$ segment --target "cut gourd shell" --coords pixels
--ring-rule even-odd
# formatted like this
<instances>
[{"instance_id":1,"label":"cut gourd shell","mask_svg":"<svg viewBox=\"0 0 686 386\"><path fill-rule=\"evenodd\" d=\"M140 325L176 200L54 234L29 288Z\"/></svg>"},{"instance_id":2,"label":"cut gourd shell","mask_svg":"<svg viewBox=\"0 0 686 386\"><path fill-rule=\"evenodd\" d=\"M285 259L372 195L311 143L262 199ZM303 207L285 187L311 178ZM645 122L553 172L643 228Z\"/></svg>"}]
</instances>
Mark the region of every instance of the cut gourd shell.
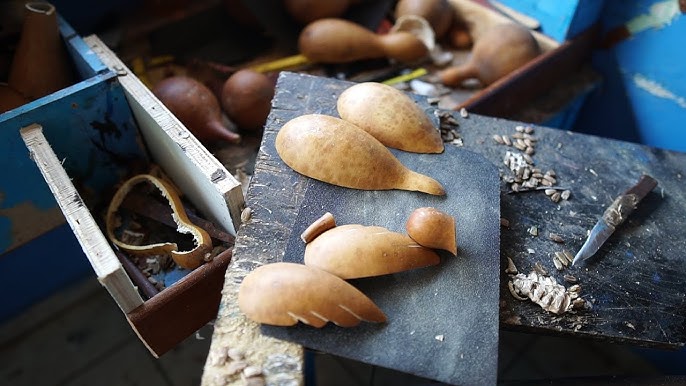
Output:
<instances>
[{"instance_id":1,"label":"cut gourd shell","mask_svg":"<svg viewBox=\"0 0 686 386\"><path fill-rule=\"evenodd\" d=\"M391 29L390 33L401 32L408 32L417 37L426 46L428 51L431 52L435 47L435 33L431 26L425 18L415 15L403 15L398 18Z\"/></svg>"},{"instance_id":2,"label":"cut gourd shell","mask_svg":"<svg viewBox=\"0 0 686 386\"><path fill-rule=\"evenodd\" d=\"M428 248L439 249L445 250L457 256L456 230L454 217L433 207L416 208L409 217L406 223L406 230L410 238L419 244Z\"/></svg>"},{"instance_id":3,"label":"cut gourd shell","mask_svg":"<svg viewBox=\"0 0 686 386\"><path fill-rule=\"evenodd\" d=\"M304 260L306 265L324 270L344 279L349 279L385 275L438 264L441 258L432 249L426 248L418 244L409 237L378 226L365 226L357 224L349 224L335 227L323 233L306 245Z\"/></svg>"},{"instance_id":4,"label":"cut gourd shell","mask_svg":"<svg viewBox=\"0 0 686 386\"><path fill-rule=\"evenodd\" d=\"M170 255L175 262L182 268L193 269L201 265L212 250L212 242L208 232L190 222L176 188L167 182L149 174L139 174L126 181L117 191L111 201L106 214L106 227L108 238L121 249L133 254L146 256L161 254ZM179 251L176 243L170 242L141 245L131 245L119 239L116 235L116 230L121 223L117 212L121 204L132 189L141 183L149 183L156 187L168 202L172 210L172 217L177 226L177 232L192 235L195 247L188 251Z\"/></svg>"},{"instance_id":5,"label":"cut gourd shell","mask_svg":"<svg viewBox=\"0 0 686 386\"><path fill-rule=\"evenodd\" d=\"M239 288L238 303L240 310L249 318L255 322L279 326L290 326L300 322L319 328L331 322L342 327L354 327L362 321L375 322L386 322L386 316L368 297L344 280L325 271L299 264L281 262L265 265L257 268L245 277Z\"/></svg>"}]
</instances>

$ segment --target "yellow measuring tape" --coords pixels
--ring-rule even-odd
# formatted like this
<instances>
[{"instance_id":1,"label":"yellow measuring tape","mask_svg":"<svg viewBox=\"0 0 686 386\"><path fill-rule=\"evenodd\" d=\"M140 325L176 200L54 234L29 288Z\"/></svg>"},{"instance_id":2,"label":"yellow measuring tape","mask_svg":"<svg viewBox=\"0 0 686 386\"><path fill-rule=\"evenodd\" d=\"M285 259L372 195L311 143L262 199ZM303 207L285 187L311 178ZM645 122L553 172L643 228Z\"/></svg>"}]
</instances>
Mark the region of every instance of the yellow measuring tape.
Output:
<instances>
[{"instance_id":1,"label":"yellow measuring tape","mask_svg":"<svg viewBox=\"0 0 686 386\"><path fill-rule=\"evenodd\" d=\"M272 61L252 66L250 68L255 71L264 73L265 72L277 71L298 66L310 63L310 62L305 56L301 55L294 55Z\"/></svg>"},{"instance_id":2,"label":"yellow measuring tape","mask_svg":"<svg viewBox=\"0 0 686 386\"><path fill-rule=\"evenodd\" d=\"M409 73L397 76L386 80L381 82L382 83L388 85L392 85L403 82L418 78L427 74L427 70L424 68L419 68Z\"/></svg>"}]
</instances>

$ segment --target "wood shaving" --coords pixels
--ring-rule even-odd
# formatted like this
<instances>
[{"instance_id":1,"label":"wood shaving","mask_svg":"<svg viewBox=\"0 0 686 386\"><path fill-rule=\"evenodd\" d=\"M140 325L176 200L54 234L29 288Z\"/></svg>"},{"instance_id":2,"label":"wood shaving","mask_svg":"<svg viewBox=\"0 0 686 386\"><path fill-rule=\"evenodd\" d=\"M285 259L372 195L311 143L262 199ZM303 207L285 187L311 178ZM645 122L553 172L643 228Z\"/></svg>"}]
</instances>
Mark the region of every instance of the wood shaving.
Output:
<instances>
[{"instance_id":1,"label":"wood shaving","mask_svg":"<svg viewBox=\"0 0 686 386\"><path fill-rule=\"evenodd\" d=\"M241 223L245 223L249 221L251 219L252 215L252 210L250 207L246 207L242 210L241 215Z\"/></svg>"},{"instance_id":2,"label":"wood shaving","mask_svg":"<svg viewBox=\"0 0 686 386\"><path fill-rule=\"evenodd\" d=\"M553 278L549 276L541 275L533 270L527 275L519 273L512 278L512 287L514 292L520 297L525 297L542 307L545 310L558 315L563 314L573 309L573 303L577 298L586 303L586 302L579 298L579 291L570 291L560 284ZM579 301L575 303L581 304Z\"/></svg>"},{"instance_id":3,"label":"wood shaving","mask_svg":"<svg viewBox=\"0 0 686 386\"><path fill-rule=\"evenodd\" d=\"M557 243L564 243L564 241L560 235L551 232L548 236L550 240L551 240Z\"/></svg>"},{"instance_id":4,"label":"wood shaving","mask_svg":"<svg viewBox=\"0 0 686 386\"><path fill-rule=\"evenodd\" d=\"M555 187L557 180L555 171L550 169L544 175L539 168L534 167L535 163L532 156L536 153L535 147L539 139L533 136L534 130L532 126L515 126L515 133L509 136L507 135L493 134L492 137L496 144L507 146L512 146L520 151L506 151L503 162L508 169L512 172L512 176L508 175L502 175L500 179L510 185L511 193L524 192L536 190L544 190L546 195L554 202L557 203L562 200L566 200L571 196L571 191Z\"/></svg>"},{"instance_id":5,"label":"wood shaving","mask_svg":"<svg viewBox=\"0 0 686 386\"><path fill-rule=\"evenodd\" d=\"M528 230L528 233L533 236L538 236L538 227L534 225L535 226L531 226Z\"/></svg>"},{"instance_id":6,"label":"wood shaving","mask_svg":"<svg viewBox=\"0 0 686 386\"><path fill-rule=\"evenodd\" d=\"M540 262L536 262L534 265L534 270L539 274L543 276L547 276L548 275L548 271L544 268Z\"/></svg>"},{"instance_id":7,"label":"wood shaving","mask_svg":"<svg viewBox=\"0 0 686 386\"><path fill-rule=\"evenodd\" d=\"M507 257L508 264L505 270L505 273L510 274L517 274L518 272L518 271L513 261L510 257Z\"/></svg>"},{"instance_id":8,"label":"wood shaving","mask_svg":"<svg viewBox=\"0 0 686 386\"><path fill-rule=\"evenodd\" d=\"M563 276L564 280L569 283L574 284L578 282L578 279L574 276L566 274L566 275Z\"/></svg>"},{"instance_id":9,"label":"wood shaving","mask_svg":"<svg viewBox=\"0 0 686 386\"><path fill-rule=\"evenodd\" d=\"M263 370L259 367L255 366L247 366L247 367L243 369L243 376L247 378L255 377L261 375Z\"/></svg>"}]
</instances>

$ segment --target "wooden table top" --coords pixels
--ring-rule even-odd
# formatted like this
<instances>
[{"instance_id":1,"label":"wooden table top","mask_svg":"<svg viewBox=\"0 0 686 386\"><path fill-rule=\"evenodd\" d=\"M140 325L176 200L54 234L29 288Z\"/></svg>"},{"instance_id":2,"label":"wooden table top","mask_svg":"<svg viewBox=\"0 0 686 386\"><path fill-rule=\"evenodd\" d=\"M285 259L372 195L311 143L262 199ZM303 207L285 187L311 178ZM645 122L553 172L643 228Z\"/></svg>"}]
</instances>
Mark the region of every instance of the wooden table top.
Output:
<instances>
[{"instance_id":1,"label":"wooden table top","mask_svg":"<svg viewBox=\"0 0 686 386\"><path fill-rule=\"evenodd\" d=\"M553 169L559 193L569 190L569 198L555 202L542 190L512 193L508 177L513 174L503 161L508 152L515 153L520 150L494 140L494 135L516 137L518 122L450 111L434 114L442 117L442 127L454 137L450 146L460 146L483 155L501 170L501 216L510 225L501 227L500 328L549 334L562 334L662 348L680 348L686 341L686 287L682 284L686 269L686 236L686 195L683 188L686 177L686 154L657 149L630 143L533 125L532 162L543 172ZM272 149L275 136L285 122L302 114L319 113L335 115L335 98L350 84L332 79L282 72L246 201L252 217L241 226L237 236L233 259L228 269L213 339L203 378L203 385L238 379L226 359L227 349L242 353L241 360L262 369L267 382L278 379L302 382L302 346L261 335L259 325L246 319L239 311L236 302L238 287L243 277L257 266L281 261L305 193L307 179L286 166ZM659 184L639 205L628 221L618 228L597 254L585 264L557 269L552 261L555 253L567 251L574 255L584 242L586 235L614 198L636 182L644 172L655 178ZM592 308L558 315L548 312L532 302L517 300L509 291L508 257L524 275L535 270L545 272L564 286L570 287L572 277L581 287L581 296ZM562 242L551 240L550 233L558 235ZM432 107L421 100L429 112Z\"/></svg>"}]
</instances>

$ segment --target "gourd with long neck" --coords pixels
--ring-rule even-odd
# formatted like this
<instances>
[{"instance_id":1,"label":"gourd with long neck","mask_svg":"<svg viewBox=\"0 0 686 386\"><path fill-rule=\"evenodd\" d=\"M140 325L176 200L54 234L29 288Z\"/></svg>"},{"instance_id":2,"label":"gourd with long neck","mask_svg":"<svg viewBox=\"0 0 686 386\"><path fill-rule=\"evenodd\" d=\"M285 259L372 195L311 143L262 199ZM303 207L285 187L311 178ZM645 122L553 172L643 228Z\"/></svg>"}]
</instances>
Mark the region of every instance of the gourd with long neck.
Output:
<instances>
[{"instance_id":1,"label":"gourd with long neck","mask_svg":"<svg viewBox=\"0 0 686 386\"><path fill-rule=\"evenodd\" d=\"M505 23L496 25L484 33L475 43L470 58L464 63L458 66L449 67L439 72L438 76L443 84L450 86L458 86L467 79L476 78L485 86L489 85L527 63L539 55L541 51L537 41L527 29L514 23Z\"/></svg>"},{"instance_id":2,"label":"gourd with long neck","mask_svg":"<svg viewBox=\"0 0 686 386\"><path fill-rule=\"evenodd\" d=\"M408 32L397 32L386 34L377 34L358 24L343 19L331 18L327 18L318 20L307 25L299 35L299 52L313 62L326 63L344 63L367 59L388 58L403 62L411 62L425 57L428 53L428 49L421 40Z\"/></svg>"}]
</instances>

